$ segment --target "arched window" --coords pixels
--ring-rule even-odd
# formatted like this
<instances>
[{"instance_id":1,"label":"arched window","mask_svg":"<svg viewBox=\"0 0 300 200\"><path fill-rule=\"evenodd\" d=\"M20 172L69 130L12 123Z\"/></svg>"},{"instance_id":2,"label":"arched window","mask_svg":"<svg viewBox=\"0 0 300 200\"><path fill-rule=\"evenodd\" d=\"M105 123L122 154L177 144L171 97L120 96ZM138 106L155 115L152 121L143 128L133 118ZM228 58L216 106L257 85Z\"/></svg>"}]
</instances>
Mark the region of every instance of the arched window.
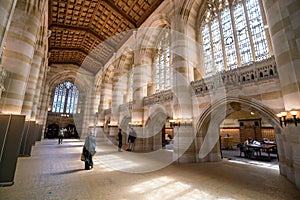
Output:
<instances>
[{"instance_id":1,"label":"arched window","mask_svg":"<svg viewBox=\"0 0 300 200\"><path fill-rule=\"evenodd\" d=\"M77 110L78 98L79 92L77 88L73 83L69 82L65 82L60 84L55 88L54 94L52 108L52 112L64 113L75 114Z\"/></svg>"},{"instance_id":2,"label":"arched window","mask_svg":"<svg viewBox=\"0 0 300 200\"><path fill-rule=\"evenodd\" d=\"M271 56L269 50L269 45L266 38L265 26L263 21L261 7L258 0L207 0L207 11L201 27L201 33L203 48L203 56L205 72L205 76L210 76L216 73L224 70L228 70L247 65L253 63L251 62L260 61L268 58Z\"/></svg>"},{"instance_id":3,"label":"arched window","mask_svg":"<svg viewBox=\"0 0 300 200\"><path fill-rule=\"evenodd\" d=\"M155 69L155 92L158 92L170 89L172 85L172 72L171 63L170 42L170 31L167 29L162 32L158 43L157 50L154 61Z\"/></svg>"}]
</instances>

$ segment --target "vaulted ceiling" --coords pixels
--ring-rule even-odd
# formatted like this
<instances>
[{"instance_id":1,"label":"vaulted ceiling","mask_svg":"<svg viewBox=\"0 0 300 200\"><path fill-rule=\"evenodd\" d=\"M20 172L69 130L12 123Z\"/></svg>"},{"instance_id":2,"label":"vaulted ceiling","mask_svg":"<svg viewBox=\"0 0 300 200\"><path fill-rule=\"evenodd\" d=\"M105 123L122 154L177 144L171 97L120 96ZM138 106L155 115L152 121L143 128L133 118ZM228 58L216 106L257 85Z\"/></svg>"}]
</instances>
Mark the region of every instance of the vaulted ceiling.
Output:
<instances>
[{"instance_id":1,"label":"vaulted ceiling","mask_svg":"<svg viewBox=\"0 0 300 200\"><path fill-rule=\"evenodd\" d=\"M51 32L49 39L49 65L66 64L72 64L83 68L93 73L97 73L132 33L132 30L137 29L164 0L49 0L49 29Z\"/></svg>"}]
</instances>

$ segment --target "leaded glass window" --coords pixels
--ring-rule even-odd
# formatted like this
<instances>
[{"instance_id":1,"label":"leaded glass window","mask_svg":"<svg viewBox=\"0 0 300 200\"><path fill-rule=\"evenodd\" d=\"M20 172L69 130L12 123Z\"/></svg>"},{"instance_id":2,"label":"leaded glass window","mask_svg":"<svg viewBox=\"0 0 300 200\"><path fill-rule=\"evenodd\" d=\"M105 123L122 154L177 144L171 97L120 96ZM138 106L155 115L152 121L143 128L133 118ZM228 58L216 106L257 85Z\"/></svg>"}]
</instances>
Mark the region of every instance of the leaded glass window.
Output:
<instances>
[{"instance_id":1,"label":"leaded glass window","mask_svg":"<svg viewBox=\"0 0 300 200\"><path fill-rule=\"evenodd\" d=\"M203 47L204 61L205 71L207 76L209 76L213 74L213 67L210 67L213 65L212 58L211 42L210 35L209 26L207 25L206 24L202 30L203 40Z\"/></svg>"},{"instance_id":2,"label":"leaded glass window","mask_svg":"<svg viewBox=\"0 0 300 200\"><path fill-rule=\"evenodd\" d=\"M52 110L52 112L63 113L75 114L77 110L77 108L79 92L77 88L73 83L69 82L65 82L60 84L55 88L53 99Z\"/></svg>"},{"instance_id":3,"label":"leaded glass window","mask_svg":"<svg viewBox=\"0 0 300 200\"><path fill-rule=\"evenodd\" d=\"M206 16L202 23L201 32L203 51L203 62L206 74L204 76L210 76L220 71L232 69L250 64L256 61L260 61L270 57L269 45L272 45L268 43L264 26L264 22L262 16L263 12L260 8L259 0L207 0L207 10L205 16Z\"/></svg>"},{"instance_id":4,"label":"leaded glass window","mask_svg":"<svg viewBox=\"0 0 300 200\"><path fill-rule=\"evenodd\" d=\"M158 43L157 50L154 61L155 71L155 91L157 92L167 90L171 88L172 84L172 72L171 63L170 42L170 34L169 30L165 30L162 34Z\"/></svg>"},{"instance_id":5,"label":"leaded glass window","mask_svg":"<svg viewBox=\"0 0 300 200\"><path fill-rule=\"evenodd\" d=\"M225 45L226 58L227 66L228 69L232 69L237 67L237 59L233 32L231 19L230 12L229 8L225 8L221 14L221 18L223 31L223 34Z\"/></svg>"},{"instance_id":6,"label":"leaded glass window","mask_svg":"<svg viewBox=\"0 0 300 200\"><path fill-rule=\"evenodd\" d=\"M246 3L247 11L250 24L251 32L252 35L255 52L255 57L256 55L257 60L262 60L267 58L268 56L269 49L268 48L265 31L264 30L264 26L258 2L256 1L251 0L247 0Z\"/></svg>"}]
</instances>

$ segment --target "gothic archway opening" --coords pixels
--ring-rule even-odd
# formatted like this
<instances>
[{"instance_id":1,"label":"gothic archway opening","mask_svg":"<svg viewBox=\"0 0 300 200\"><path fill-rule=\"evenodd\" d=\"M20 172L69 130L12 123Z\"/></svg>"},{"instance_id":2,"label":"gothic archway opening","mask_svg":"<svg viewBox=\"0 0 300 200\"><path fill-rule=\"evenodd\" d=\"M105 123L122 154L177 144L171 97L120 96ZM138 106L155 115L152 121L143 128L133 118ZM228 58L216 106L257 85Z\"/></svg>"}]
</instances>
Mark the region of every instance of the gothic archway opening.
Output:
<instances>
[{"instance_id":1,"label":"gothic archway opening","mask_svg":"<svg viewBox=\"0 0 300 200\"><path fill-rule=\"evenodd\" d=\"M232 113L226 117L220 125L219 138L220 149L222 158L231 160L240 161L248 163L254 162L264 164L268 163L273 166L278 165L277 147L274 127L267 121L263 119L261 115L253 112L249 112L244 110L240 110ZM248 144L248 140L251 142Z\"/></svg>"},{"instance_id":2,"label":"gothic archway opening","mask_svg":"<svg viewBox=\"0 0 300 200\"><path fill-rule=\"evenodd\" d=\"M276 148L281 146L278 135L281 133L281 129L275 114L266 106L253 100L243 98L231 97L226 97L207 107L202 114L198 121L196 128L197 128L196 145L198 147L196 157L197 162L208 161L218 161L222 159L221 136L228 134L233 136L235 135L235 143L242 143L245 138L252 136L253 139L262 140L263 136L267 136L275 140L277 144ZM229 132L229 130L224 130L225 125L234 124L238 126L231 130L231 134ZM272 127L272 133L266 134L268 133L262 131L262 128L267 127ZM241 137L241 130L247 133ZM260 152L252 152L256 154ZM260 130L260 133L255 133ZM278 154L277 160L280 156Z\"/></svg>"}]
</instances>

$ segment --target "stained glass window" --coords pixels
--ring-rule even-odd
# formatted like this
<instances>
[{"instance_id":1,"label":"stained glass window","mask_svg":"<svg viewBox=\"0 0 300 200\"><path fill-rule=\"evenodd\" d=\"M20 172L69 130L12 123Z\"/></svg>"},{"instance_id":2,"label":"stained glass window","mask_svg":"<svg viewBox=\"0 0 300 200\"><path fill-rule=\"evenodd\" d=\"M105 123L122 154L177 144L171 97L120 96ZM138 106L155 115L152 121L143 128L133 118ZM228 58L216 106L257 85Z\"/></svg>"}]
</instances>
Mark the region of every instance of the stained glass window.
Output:
<instances>
[{"instance_id":1,"label":"stained glass window","mask_svg":"<svg viewBox=\"0 0 300 200\"><path fill-rule=\"evenodd\" d=\"M172 84L172 72L171 63L170 42L170 33L168 30L164 30L162 34L159 41L157 49L157 53L156 53L154 61L155 61L154 66L155 64L155 91L157 92L167 90L171 88Z\"/></svg>"},{"instance_id":2,"label":"stained glass window","mask_svg":"<svg viewBox=\"0 0 300 200\"><path fill-rule=\"evenodd\" d=\"M201 33L203 49L203 62L206 74L204 76L210 76L219 71L228 70L247 65L252 63L252 62L264 60L270 57L269 45L267 39L262 16L263 12L260 8L259 0L207 0L207 11L201 27Z\"/></svg>"},{"instance_id":3,"label":"stained glass window","mask_svg":"<svg viewBox=\"0 0 300 200\"><path fill-rule=\"evenodd\" d=\"M79 92L77 88L73 83L69 82L65 82L60 84L55 88L54 94L52 108L52 112L63 113L75 114L77 110L78 98Z\"/></svg>"}]
</instances>

